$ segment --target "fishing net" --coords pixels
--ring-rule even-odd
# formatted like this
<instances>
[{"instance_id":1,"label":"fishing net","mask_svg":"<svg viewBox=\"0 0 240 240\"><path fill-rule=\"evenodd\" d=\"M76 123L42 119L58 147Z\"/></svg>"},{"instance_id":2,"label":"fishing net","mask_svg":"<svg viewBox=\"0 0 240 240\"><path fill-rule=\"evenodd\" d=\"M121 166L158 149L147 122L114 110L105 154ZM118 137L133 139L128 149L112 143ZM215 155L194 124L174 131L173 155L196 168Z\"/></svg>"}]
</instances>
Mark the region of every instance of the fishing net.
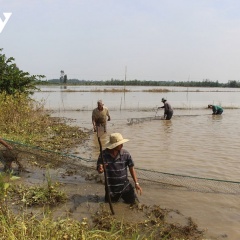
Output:
<instances>
[{"instance_id":1,"label":"fishing net","mask_svg":"<svg viewBox=\"0 0 240 240\"><path fill-rule=\"evenodd\" d=\"M96 167L96 160L83 158L75 155L51 151L52 150L43 149L14 142L10 142L14 150L7 150L2 147L0 149L0 161L2 164L2 171L13 170L16 172L28 172L30 166L36 166L42 168L47 166L52 167L61 167L67 169L73 169L85 177L91 172L97 176ZM164 188L172 190L188 191L192 191L208 193L237 194L240 194L240 182L229 181L196 177L181 175L166 173L144 169L136 168L138 178L141 184L155 186L159 188ZM93 177L92 179L97 179Z\"/></svg>"},{"instance_id":2,"label":"fishing net","mask_svg":"<svg viewBox=\"0 0 240 240\"><path fill-rule=\"evenodd\" d=\"M129 125L141 123L147 121L160 120L164 120L164 118L160 116L154 116L156 117L151 117L135 118L131 118L127 119Z\"/></svg>"},{"instance_id":3,"label":"fishing net","mask_svg":"<svg viewBox=\"0 0 240 240\"><path fill-rule=\"evenodd\" d=\"M208 193L213 193L234 194L240 194L240 182L229 181L213 179L196 177L181 175L166 173L142 169L136 169L137 175L139 179L144 182L153 184L157 185L162 188L185 191L192 191Z\"/></svg>"}]
</instances>

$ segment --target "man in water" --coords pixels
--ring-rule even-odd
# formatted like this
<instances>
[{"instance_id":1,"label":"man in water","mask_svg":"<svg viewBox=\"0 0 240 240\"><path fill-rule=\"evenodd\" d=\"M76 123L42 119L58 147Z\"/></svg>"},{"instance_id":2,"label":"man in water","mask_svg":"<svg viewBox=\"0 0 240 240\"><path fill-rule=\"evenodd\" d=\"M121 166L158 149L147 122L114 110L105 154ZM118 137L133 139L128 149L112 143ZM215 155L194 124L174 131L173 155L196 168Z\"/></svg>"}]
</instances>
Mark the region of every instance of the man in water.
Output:
<instances>
[{"instance_id":1,"label":"man in water","mask_svg":"<svg viewBox=\"0 0 240 240\"><path fill-rule=\"evenodd\" d=\"M97 125L98 126L103 126L104 128L104 132L106 132L106 122L111 120L108 109L107 107L104 107L102 100L98 100L97 104L97 108L94 109L92 113L92 121L94 132L96 132Z\"/></svg>"},{"instance_id":2,"label":"man in water","mask_svg":"<svg viewBox=\"0 0 240 240\"><path fill-rule=\"evenodd\" d=\"M223 112L223 108L220 106L214 105L210 105L209 103L208 108L211 108L213 112L212 114L215 115L221 115Z\"/></svg>"},{"instance_id":3,"label":"man in water","mask_svg":"<svg viewBox=\"0 0 240 240\"><path fill-rule=\"evenodd\" d=\"M162 98L162 103L163 101L164 106L160 107L158 107L158 109L163 108L164 108L164 118L165 120L169 120L171 119L173 114L173 110L171 106L167 101L166 99Z\"/></svg>"},{"instance_id":4,"label":"man in water","mask_svg":"<svg viewBox=\"0 0 240 240\"><path fill-rule=\"evenodd\" d=\"M141 195L142 191L137 179L136 173L134 167L134 163L130 154L128 151L122 148L124 143L129 141L128 139L124 139L120 133L113 133L110 135L109 142L105 145L106 149L99 156L97 163L97 169L98 173L104 173L104 167L105 165L107 177L110 196L112 202L118 202L122 198L125 203L132 204L137 203L138 200L133 187L128 178L128 168L134 182L136 191ZM105 202L108 202L107 189L105 189Z\"/></svg>"}]
</instances>

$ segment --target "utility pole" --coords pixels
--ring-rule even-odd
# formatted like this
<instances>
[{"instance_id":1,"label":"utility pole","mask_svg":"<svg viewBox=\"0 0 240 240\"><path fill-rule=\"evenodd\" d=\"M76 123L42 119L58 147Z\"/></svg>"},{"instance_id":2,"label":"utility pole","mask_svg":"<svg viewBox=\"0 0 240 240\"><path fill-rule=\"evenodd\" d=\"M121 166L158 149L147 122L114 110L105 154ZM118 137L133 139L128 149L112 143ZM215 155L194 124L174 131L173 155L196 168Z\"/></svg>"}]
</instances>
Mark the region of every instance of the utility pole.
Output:
<instances>
[{"instance_id":1,"label":"utility pole","mask_svg":"<svg viewBox=\"0 0 240 240\"><path fill-rule=\"evenodd\" d=\"M126 81L127 75L126 77L127 73L127 66L125 66L125 74L124 87L124 93L126 90Z\"/></svg>"}]
</instances>

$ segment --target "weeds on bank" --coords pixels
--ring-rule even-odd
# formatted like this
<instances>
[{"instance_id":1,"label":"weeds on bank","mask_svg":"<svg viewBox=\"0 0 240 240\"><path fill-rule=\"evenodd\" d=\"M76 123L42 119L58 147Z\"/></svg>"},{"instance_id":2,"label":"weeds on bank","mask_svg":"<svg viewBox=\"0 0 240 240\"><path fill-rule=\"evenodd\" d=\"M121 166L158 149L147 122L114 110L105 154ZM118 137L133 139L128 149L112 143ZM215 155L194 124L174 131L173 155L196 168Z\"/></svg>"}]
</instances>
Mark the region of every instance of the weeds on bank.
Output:
<instances>
[{"instance_id":1,"label":"weeds on bank","mask_svg":"<svg viewBox=\"0 0 240 240\"><path fill-rule=\"evenodd\" d=\"M153 89L143 90L143 92L168 92L171 90L165 89L160 89L156 88L158 89Z\"/></svg>"},{"instance_id":2,"label":"weeds on bank","mask_svg":"<svg viewBox=\"0 0 240 240\"><path fill-rule=\"evenodd\" d=\"M53 118L48 115L44 109L44 102L37 102L31 99L27 96L23 94L19 95L8 95L0 94L0 135L1 137L24 143L54 150L59 150L69 148L73 146L73 144L80 143L87 137L87 133L82 132L79 127L71 126L67 125L62 119L58 118Z\"/></svg>"},{"instance_id":3,"label":"weeds on bank","mask_svg":"<svg viewBox=\"0 0 240 240\"><path fill-rule=\"evenodd\" d=\"M58 240L62 239L71 240L83 240L88 239L97 240L101 239L118 240L125 239L142 240L146 239L150 240L161 239L201 239L202 233L197 227L190 218L186 226L181 226L177 224L169 224L166 220L166 216L169 211L156 206L151 207L135 205L129 208L129 214L133 214L140 211L144 213L145 217L129 222L117 219L107 210L104 204L100 205L100 209L92 215L91 219L83 218L80 222L69 217L70 213L66 213L66 217L54 218L49 206L58 202L60 197L64 196L61 191L57 191L49 176L45 187L37 188L29 188L13 187L14 191L5 191L2 199L6 199L7 195L11 193L12 200L14 199L13 194L20 194L23 204L28 206L45 205L39 214L27 213L24 208L15 215L8 206L1 201L0 208L0 225L1 239L5 240L10 239L28 240L33 239L53 239ZM1 190L6 188L5 182L4 178L0 178L0 184Z\"/></svg>"},{"instance_id":4,"label":"weeds on bank","mask_svg":"<svg viewBox=\"0 0 240 240\"><path fill-rule=\"evenodd\" d=\"M65 203L67 199L67 195L63 192L59 190L60 184L57 182L53 183L51 178L49 174L49 172L47 172L46 177L46 184L39 186L34 186L12 185L11 188L11 192L12 196L17 195L18 198L17 203L22 203L26 206L55 206L61 203Z\"/></svg>"},{"instance_id":5,"label":"weeds on bank","mask_svg":"<svg viewBox=\"0 0 240 240\"><path fill-rule=\"evenodd\" d=\"M104 90L100 89L84 90L74 90L66 89L68 90L63 90L63 92L129 92L131 91L127 89L123 87L124 88L115 89L117 88L107 89L102 89Z\"/></svg>"}]
</instances>

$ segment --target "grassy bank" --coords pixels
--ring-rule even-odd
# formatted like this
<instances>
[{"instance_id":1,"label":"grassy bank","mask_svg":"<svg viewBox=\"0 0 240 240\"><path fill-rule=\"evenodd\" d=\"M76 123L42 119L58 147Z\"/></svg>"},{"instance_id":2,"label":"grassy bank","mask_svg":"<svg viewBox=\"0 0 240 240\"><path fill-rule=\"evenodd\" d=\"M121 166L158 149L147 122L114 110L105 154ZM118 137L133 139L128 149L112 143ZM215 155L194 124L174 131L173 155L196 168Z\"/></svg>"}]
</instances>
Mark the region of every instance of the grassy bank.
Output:
<instances>
[{"instance_id":1,"label":"grassy bank","mask_svg":"<svg viewBox=\"0 0 240 240\"><path fill-rule=\"evenodd\" d=\"M12 96L8 96L0 95L0 136L6 139L32 145L37 146L48 149L55 150L61 150L70 148L74 145L82 143L89 135L78 127L74 126L69 126L65 119L51 117L44 109L44 104L40 102L40 103L30 99L24 95Z\"/></svg>"},{"instance_id":2,"label":"grassy bank","mask_svg":"<svg viewBox=\"0 0 240 240\"><path fill-rule=\"evenodd\" d=\"M187 218L187 222L183 226L179 224L168 222L168 218L169 212L179 213L173 210L162 209L158 206L147 206L141 205L127 206L129 212L129 216L136 216L134 220L119 219L111 214L104 203L99 203L99 209L92 215L91 219L82 218L82 220L78 221L72 218L70 212L64 217L57 217L53 214L57 206L62 206L65 202L69 200L69 196L61 189L61 184L52 181L50 175L46 174L46 180L41 184L29 186L22 183L15 184L14 180L18 178L10 173L0 173L0 225L1 239L19 239L23 240L38 239L67 240L78 239L154 239L202 239L202 231L199 231L197 225L193 222L191 218ZM43 104L35 102L25 96L20 96L16 97L8 97L0 96L0 135L6 139L12 140L39 147L56 151L63 151L83 142L87 139L88 134L78 127L71 126L63 119L52 118L44 109ZM51 155L47 159L51 159Z\"/></svg>"}]
</instances>

